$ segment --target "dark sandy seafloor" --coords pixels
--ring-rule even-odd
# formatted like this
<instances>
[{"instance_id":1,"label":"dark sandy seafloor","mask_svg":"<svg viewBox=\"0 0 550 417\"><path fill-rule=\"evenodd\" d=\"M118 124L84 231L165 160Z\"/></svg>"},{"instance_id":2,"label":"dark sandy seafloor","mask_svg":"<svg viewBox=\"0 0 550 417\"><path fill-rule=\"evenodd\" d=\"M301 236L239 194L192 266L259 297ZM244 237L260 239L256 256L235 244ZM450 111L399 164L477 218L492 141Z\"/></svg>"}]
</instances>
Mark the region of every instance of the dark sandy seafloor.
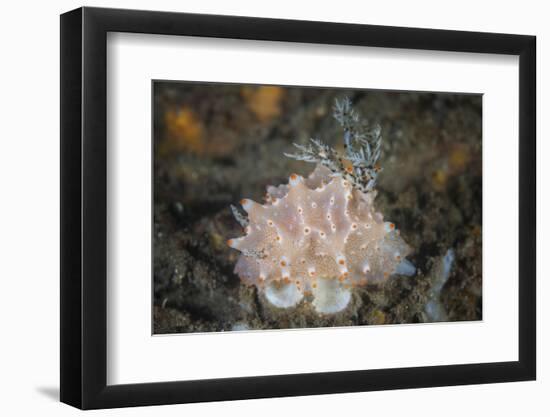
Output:
<instances>
[{"instance_id":1,"label":"dark sandy seafloor","mask_svg":"<svg viewBox=\"0 0 550 417\"><path fill-rule=\"evenodd\" d=\"M173 333L336 326L478 320L482 319L482 165L481 156L482 108L480 95L385 92L381 91L295 88L164 82L156 82L154 88L154 298L153 303L154 333ZM393 276L381 285L369 285L354 290L352 300L345 310L333 315L318 315L309 302L302 302L296 308L281 309L271 306L255 288L243 285L233 271L239 252L226 246L226 239L243 235L242 229L231 213L230 206L245 197L262 203L266 186L287 183L290 173L308 175L315 166L287 158L282 152L293 152L292 142L304 144L313 136L342 150L342 130L332 116L334 98L350 97L357 111L371 123L380 123L383 139L382 154L379 162L383 169L379 177L375 205L388 221L394 222L413 251L408 258L418 269L413 277ZM442 277L443 257L450 249L455 255L447 280Z\"/></svg>"}]
</instances>

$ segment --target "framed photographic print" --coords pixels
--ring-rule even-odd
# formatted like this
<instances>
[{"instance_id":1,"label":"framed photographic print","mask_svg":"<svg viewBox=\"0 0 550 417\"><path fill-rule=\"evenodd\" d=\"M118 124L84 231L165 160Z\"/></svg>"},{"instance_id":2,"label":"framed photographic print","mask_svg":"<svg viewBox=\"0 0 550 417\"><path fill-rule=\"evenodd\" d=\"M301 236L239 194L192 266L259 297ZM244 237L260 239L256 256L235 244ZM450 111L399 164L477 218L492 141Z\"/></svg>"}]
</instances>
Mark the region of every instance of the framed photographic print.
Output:
<instances>
[{"instance_id":1,"label":"framed photographic print","mask_svg":"<svg viewBox=\"0 0 550 417\"><path fill-rule=\"evenodd\" d=\"M531 380L536 376L535 257L535 38L530 36L145 11L82 8L61 15L61 401L85 409Z\"/></svg>"}]
</instances>

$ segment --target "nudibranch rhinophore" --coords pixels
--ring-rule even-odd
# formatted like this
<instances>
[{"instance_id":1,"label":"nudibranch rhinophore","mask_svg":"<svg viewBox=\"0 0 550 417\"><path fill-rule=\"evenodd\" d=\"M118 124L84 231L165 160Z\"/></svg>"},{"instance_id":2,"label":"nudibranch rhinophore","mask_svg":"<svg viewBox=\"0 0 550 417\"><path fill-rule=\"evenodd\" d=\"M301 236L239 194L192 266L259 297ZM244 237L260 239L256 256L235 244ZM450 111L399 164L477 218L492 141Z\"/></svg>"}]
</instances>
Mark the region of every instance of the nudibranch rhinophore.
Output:
<instances>
[{"instance_id":1,"label":"nudibranch rhinophore","mask_svg":"<svg viewBox=\"0 0 550 417\"><path fill-rule=\"evenodd\" d=\"M391 274L413 275L416 268L405 258L411 251L392 222L384 221L382 214L376 211L373 204L376 194L373 188L378 168L374 166L379 154L372 155L370 143L355 131L346 138L347 148L352 148L352 142L363 138L364 142L359 142L367 151L353 165L351 169L345 169L341 158L336 158L335 150L313 140L317 148L297 146L303 153L291 157L317 163L315 170L306 178L292 173L287 184L268 187L265 205L246 199L240 201L249 218L234 210L237 219L245 229L245 236L228 240L228 245L242 252L234 269L244 283L256 286L273 306L284 308L294 307L304 299L311 300L317 313L330 314L344 310L350 301L352 288L370 283L384 282ZM345 102L348 114L354 115L349 102ZM374 147L379 148L378 136Z\"/></svg>"}]
</instances>

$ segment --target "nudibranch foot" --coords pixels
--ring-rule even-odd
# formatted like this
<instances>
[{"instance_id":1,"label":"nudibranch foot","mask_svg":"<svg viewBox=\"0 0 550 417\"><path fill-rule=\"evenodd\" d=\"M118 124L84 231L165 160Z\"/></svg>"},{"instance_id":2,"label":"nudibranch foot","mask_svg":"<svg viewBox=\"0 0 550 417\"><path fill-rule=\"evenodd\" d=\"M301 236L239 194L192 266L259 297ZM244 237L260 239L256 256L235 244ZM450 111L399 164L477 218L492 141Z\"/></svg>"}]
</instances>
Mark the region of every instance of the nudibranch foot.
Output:
<instances>
[{"instance_id":1,"label":"nudibranch foot","mask_svg":"<svg viewBox=\"0 0 550 417\"><path fill-rule=\"evenodd\" d=\"M318 283L317 287L312 290L314 298L312 303L318 313L325 314L333 314L344 310L348 305L351 299L351 291L343 286L337 279L323 278L317 281Z\"/></svg>"},{"instance_id":2,"label":"nudibranch foot","mask_svg":"<svg viewBox=\"0 0 550 417\"><path fill-rule=\"evenodd\" d=\"M265 295L267 299L270 303L276 307L283 308L288 308L296 306L303 298L303 293L299 290L295 284L289 284L281 283L274 281L267 285L265 291Z\"/></svg>"},{"instance_id":3,"label":"nudibranch foot","mask_svg":"<svg viewBox=\"0 0 550 417\"><path fill-rule=\"evenodd\" d=\"M415 275L416 271L416 267L408 260L404 259L397 265L395 270L394 273L400 275L411 276Z\"/></svg>"}]
</instances>

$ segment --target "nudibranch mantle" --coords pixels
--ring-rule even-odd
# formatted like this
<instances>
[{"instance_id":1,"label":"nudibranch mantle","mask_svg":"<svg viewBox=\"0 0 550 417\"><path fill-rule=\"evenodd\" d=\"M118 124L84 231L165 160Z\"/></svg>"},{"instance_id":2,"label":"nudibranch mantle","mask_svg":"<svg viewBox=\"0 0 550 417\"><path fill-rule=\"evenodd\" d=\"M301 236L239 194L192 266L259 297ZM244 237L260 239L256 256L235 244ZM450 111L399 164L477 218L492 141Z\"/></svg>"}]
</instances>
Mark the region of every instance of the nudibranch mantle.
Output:
<instances>
[{"instance_id":1,"label":"nudibranch mantle","mask_svg":"<svg viewBox=\"0 0 550 417\"><path fill-rule=\"evenodd\" d=\"M234 269L244 283L256 286L275 307L286 308L296 306L306 295L318 313L331 314L345 309L351 298L351 291L354 287L385 281L391 274L414 275L415 267L405 258L411 251L393 223L384 221L383 215L375 210L373 203L376 196L376 190L363 191L354 186L342 175L337 174L319 163L307 179L295 174L290 176L289 183L267 189L266 201L263 205L247 199L240 201L248 216L248 222L244 225L246 236L229 240L227 245L242 252Z\"/></svg>"}]
</instances>

